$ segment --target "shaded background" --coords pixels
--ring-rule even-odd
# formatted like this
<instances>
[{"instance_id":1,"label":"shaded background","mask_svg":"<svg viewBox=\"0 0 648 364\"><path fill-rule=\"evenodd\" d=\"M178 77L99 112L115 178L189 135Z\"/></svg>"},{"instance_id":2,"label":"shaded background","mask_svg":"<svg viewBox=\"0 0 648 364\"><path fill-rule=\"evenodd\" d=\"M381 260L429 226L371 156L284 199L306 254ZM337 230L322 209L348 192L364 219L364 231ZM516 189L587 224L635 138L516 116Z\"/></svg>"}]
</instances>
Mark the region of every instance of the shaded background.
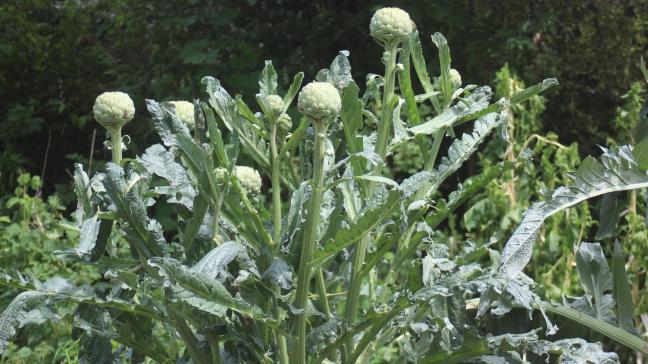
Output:
<instances>
[{"instance_id":1,"label":"shaded background","mask_svg":"<svg viewBox=\"0 0 648 364\"><path fill-rule=\"evenodd\" d=\"M328 65L339 49L349 49L355 78L362 85L367 72L381 73L380 48L368 36L368 25L373 10L386 5L407 9L418 26L429 63L434 65L436 51L428 35L439 30L449 39L454 65L462 74L466 83L489 84L502 64L508 63L514 72L529 85L550 76L558 78L561 86L547 93L547 110L542 114L544 131L556 131L564 143L578 142L584 155L615 133L612 119L632 81L639 80L638 59L647 49L648 1L585 1L472 1L468 0L402 1L248 1L167 0L163 1L107 0L48 1L42 0L4 0L0 8L0 196L12 191L19 169L41 175L46 160L44 191L46 195L69 182L73 162L89 160L93 130L97 129L94 161L109 157L102 145L105 136L92 119L91 111L95 96L106 90L123 90L133 97L137 110L135 119L123 130L135 140L129 147L136 152L154 138L144 104L145 97L158 100L189 99L201 96L200 79L207 74L219 78L230 92L251 96L257 90L256 79L265 59L273 59L284 87L296 72L305 71L307 80Z\"/></svg>"}]
</instances>

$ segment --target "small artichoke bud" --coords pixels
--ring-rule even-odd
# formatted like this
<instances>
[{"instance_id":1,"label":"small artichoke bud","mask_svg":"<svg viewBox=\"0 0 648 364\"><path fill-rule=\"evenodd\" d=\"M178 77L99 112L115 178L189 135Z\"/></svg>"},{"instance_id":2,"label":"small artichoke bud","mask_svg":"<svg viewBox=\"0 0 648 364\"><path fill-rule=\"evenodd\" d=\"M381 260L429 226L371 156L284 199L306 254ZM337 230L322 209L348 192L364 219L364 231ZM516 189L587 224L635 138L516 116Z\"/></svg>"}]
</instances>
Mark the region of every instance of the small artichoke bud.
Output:
<instances>
[{"instance_id":1,"label":"small artichoke bud","mask_svg":"<svg viewBox=\"0 0 648 364\"><path fill-rule=\"evenodd\" d=\"M299 94L298 101L298 108L301 113L315 120L321 120L335 115L341 110L341 99L338 91L331 83L325 82L311 82L302 88Z\"/></svg>"},{"instance_id":2,"label":"small artichoke bud","mask_svg":"<svg viewBox=\"0 0 648 364\"><path fill-rule=\"evenodd\" d=\"M115 130L120 129L128 122L134 118L135 108L132 100L127 93L119 92L104 92L96 98L93 108L94 119L105 128L109 130Z\"/></svg>"},{"instance_id":3,"label":"small artichoke bud","mask_svg":"<svg viewBox=\"0 0 648 364\"><path fill-rule=\"evenodd\" d=\"M234 170L234 174L242 187L251 194L254 195L258 194L260 191L262 183L261 177L258 171L250 167L246 166L235 166Z\"/></svg>"},{"instance_id":4,"label":"small artichoke bud","mask_svg":"<svg viewBox=\"0 0 648 364\"><path fill-rule=\"evenodd\" d=\"M277 121L277 128L280 133L285 134L289 132L292 127L292 122L291 117L287 114L285 113L280 115Z\"/></svg>"},{"instance_id":5,"label":"small artichoke bud","mask_svg":"<svg viewBox=\"0 0 648 364\"><path fill-rule=\"evenodd\" d=\"M372 17L370 24L370 35L380 42L387 43L394 42L399 43L408 39L414 30L415 26L408 13L398 8L388 7L377 10Z\"/></svg>"},{"instance_id":6,"label":"small artichoke bud","mask_svg":"<svg viewBox=\"0 0 648 364\"><path fill-rule=\"evenodd\" d=\"M185 101L170 101L169 104L172 104L175 108L176 114L180 120L186 124L191 128L195 128L195 115L194 106L191 102Z\"/></svg>"},{"instance_id":7,"label":"small artichoke bud","mask_svg":"<svg viewBox=\"0 0 648 364\"><path fill-rule=\"evenodd\" d=\"M221 184L225 182L226 181L227 173L227 169L220 167L214 169L214 176L217 183Z\"/></svg>"},{"instance_id":8,"label":"small artichoke bud","mask_svg":"<svg viewBox=\"0 0 648 364\"><path fill-rule=\"evenodd\" d=\"M455 69L450 69L449 74L450 79L453 87L454 89L458 89L462 85L462 81L460 73Z\"/></svg>"},{"instance_id":9,"label":"small artichoke bud","mask_svg":"<svg viewBox=\"0 0 648 364\"><path fill-rule=\"evenodd\" d=\"M281 97L277 95L270 95L266 98L270 113L274 116L274 115L278 116L279 115L283 112L283 108L284 106L283 101Z\"/></svg>"}]
</instances>

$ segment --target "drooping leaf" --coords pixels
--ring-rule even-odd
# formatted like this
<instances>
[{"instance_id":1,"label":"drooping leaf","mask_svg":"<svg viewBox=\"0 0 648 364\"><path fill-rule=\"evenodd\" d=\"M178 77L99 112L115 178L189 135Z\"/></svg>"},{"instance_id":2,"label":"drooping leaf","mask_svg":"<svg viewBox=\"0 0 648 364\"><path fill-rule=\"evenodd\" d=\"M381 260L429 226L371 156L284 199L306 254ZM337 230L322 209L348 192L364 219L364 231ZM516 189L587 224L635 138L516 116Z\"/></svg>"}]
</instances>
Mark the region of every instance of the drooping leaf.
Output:
<instances>
[{"instance_id":1,"label":"drooping leaf","mask_svg":"<svg viewBox=\"0 0 648 364\"><path fill-rule=\"evenodd\" d=\"M616 315L618 326L633 334L637 333L634 326L634 308L630 286L625 266L625 259L623 254L623 250L619 241L615 241L611 262L612 282L614 299L616 306Z\"/></svg>"},{"instance_id":2,"label":"drooping leaf","mask_svg":"<svg viewBox=\"0 0 648 364\"><path fill-rule=\"evenodd\" d=\"M618 194L607 194L602 197L599 209L599 227L595 239L600 240L616 236L617 232L617 224L619 215L624 208L623 197Z\"/></svg>"},{"instance_id":3,"label":"drooping leaf","mask_svg":"<svg viewBox=\"0 0 648 364\"><path fill-rule=\"evenodd\" d=\"M13 299L7 307L0 315L0 354L6 349L12 337L16 334L16 330L21 327L31 311L37 308L44 303L52 296L48 292L31 291L27 291L21 293Z\"/></svg>"},{"instance_id":4,"label":"drooping leaf","mask_svg":"<svg viewBox=\"0 0 648 364\"><path fill-rule=\"evenodd\" d=\"M612 150L605 149L600 161L590 157L586 158L573 176L574 184L569 187L559 187L546 201L533 204L525 213L522 221L506 244L502 254L500 270L504 273L510 275L517 275L530 260L536 236L544 220L555 213L575 205L590 198L614 192L630 190L648 187L648 176L645 170L638 169L637 164L634 160L631 153L624 153ZM623 150L629 147L622 147L618 150Z\"/></svg>"},{"instance_id":5,"label":"drooping leaf","mask_svg":"<svg viewBox=\"0 0 648 364\"><path fill-rule=\"evenodd\" d=\"M149 260L150 265L159 269L160 274L164 276L166 281L166 285L171 291L175 299L182 301L201 310L212 314L221 317L230 309L253 318L265 320L266 318L258 307L252 305L239 298L233 297L229 291L217 280L209 277L205 274L191 269L183 265L178 261L171 258L162 258L156 257Z\"/></svg>"},{"instance_id":6,"label":"drooping leaf","mask_svg":"<svg viewBox=\"0 0 648 364\"><path fill-rule=\"evenodd\" d=\"M201 273L212 279L216 279L222 283L232 275L228 272L227 267L232 261L236 260L241 264L241 268L245 268L247 271L252 272L258 276L259 274L255 264L248 255L247 250L241 243L230 241L222 244L212 250L208 253L197 263L190 270Z\"/></svg>"}]
</instances>

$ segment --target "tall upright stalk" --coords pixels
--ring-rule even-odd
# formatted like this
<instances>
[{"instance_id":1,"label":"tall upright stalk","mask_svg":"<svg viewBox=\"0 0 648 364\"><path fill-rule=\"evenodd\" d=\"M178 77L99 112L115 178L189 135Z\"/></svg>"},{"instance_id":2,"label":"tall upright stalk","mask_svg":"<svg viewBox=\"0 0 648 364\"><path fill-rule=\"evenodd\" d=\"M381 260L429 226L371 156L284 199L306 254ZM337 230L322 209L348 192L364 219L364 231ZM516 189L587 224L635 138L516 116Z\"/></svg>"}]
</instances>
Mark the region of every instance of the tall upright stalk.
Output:
<instances>
[{"instance_id":1,"label":"tall upright stalk","mask_svg":"<svg viewBox=\"0 0 648 364\"><path fill-rule=\"evenodd\" d=\"M121 165L122 155L121 126L120 128L116 128L109 130L111 138L111 145L112 159L115 164Z\"/></svg>"},{"instance_id":2,"label":"tall upright stalk","mask_svg":"<svg viewBox=\"0 0 648 364\"><path fill-rule=\"evenodd\" d=\"M304 311L297 317L297 356L295 362L299 364L306 364L306 339L307 317L306 311L308 299L310 280L312 273L312 268L309 263L312 258L316 243L318 227L320 220L320 209L322 201L324 177L323 163L325 152L325 142L327 127L326 122L322 120L313 120L313 124L315 132L315 143L313 161L313 175L312 192L301 247L300 262L299 266L296 299L296 307Z\"/></svg>"},{"instance_id":3,"label":"tall upright stalk","mask_svg":"<svg viewBox=\"0 0 648 364\"><path fill-rule=\"evenodd\" d=\"M277 122L275 121L271 129L270 146L272 170L271 174L272 192L273 220L273 225L274 229L273 234L273 243L275 244L275 248L280 245L281 233L281 200L280 167L280 159L278 155L278 151L276 139L277 131Z\"/></svg>"},{"instance_id":4,"label":"tall upright stalk","mask_svg":"<svg viewBox=\"0 0 648 364\"><path fill-rule=\"evenodd\" d=\"M378 131L377 141L375 147L375 152L383 158L385 157L386 153L392 126L392 111L390 104L394 96L395 76L395 71L397 56L398 42L392 42L385 45L385 52L384 57L385 65L384 86L381 115L381 124Z\"/></svg>"},{"instance_id":5,"label":"tall upright stalk","mask_svg":"<svg viewBox=\"0 0 648 364\"><path fill-rule=\"evenodd\" d=\"M276 139L277 131L277 124L276 119L272 126L270 143L271 161L272 170L271 172L272 194L273 216L273 222L274 226L273 237L274 248L279 250L281 235L281 221L282 217L281 210L281 191L280 168L280 159L278 155L278 151ZM288 355L286 337L282 334L275 331L275 335L279 361L282 364L288 364L289 360ZM273 303L275 314L279 319L280 311L277 300L273 299ZM276 288L275 294L280 295L280 288Z\"/></svg>"},{"instance_id":6,"label":"tall upright stalk","mask_svg":"<svg viewBox=\"0 0 648 364\"><path fill-rule=\"evenodd\" d=\"M378 138L375 147L375 151L383 160L386 156L389 137L391 133L392 110L390 106L392 100L394 96L395 72L398 42L386 43L384 56L385 64L385 74L384 78L385 82L382 104L382 123L378 131ZM370 236L368 234L358 242L355 250L351 276L346 305L345 317L349 325L354 324L363 277L359 274L363 267ZM346 347L346 354L352 353L354 344L353 337L349 337ZM370 183L368 187L369 195L373 194L376 184ZM378 165L374 171L378 175L382 166Z\"/></svg>"}]
</instances>

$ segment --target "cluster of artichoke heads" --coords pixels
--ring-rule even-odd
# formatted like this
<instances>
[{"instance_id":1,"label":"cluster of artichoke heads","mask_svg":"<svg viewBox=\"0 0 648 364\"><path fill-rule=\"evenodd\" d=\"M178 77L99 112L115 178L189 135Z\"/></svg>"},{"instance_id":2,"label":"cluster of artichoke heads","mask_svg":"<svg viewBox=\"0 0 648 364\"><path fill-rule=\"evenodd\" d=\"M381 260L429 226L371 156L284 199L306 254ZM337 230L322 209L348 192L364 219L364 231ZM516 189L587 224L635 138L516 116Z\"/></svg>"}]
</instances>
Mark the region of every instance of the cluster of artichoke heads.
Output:
<instances>
[{"instance_id":1,"label":"cluster of artichoke heads","mask_svg":"<svg viewBox=\"0 0 648 364\"><path fill-rule=\"evenodd\" d=\"M314 81L305 85L299 93L297 105L299 112L308 117L314 122L325 122L335 119L341 108L341 100L339 90L331 83ZM408 13L398 8L389 7L380 9L374 13L370 23L370 35L387 49L393 48L408 40L416 28ZM112 133L116 131L120 132L122 127L134 117L135 111L134 103L128 94L121 92L105 92L97 97L93 109L95 120ZM268 95L267 100L271 120L276 120L278 129L286 134L292 126L291 118L284 111L283 100L277 95ZM237 166L234 173L241 184L249 193L254 194L259 193L261 186L261 178L259 172L249 167ZM187 101L172 101L168 103L174 107L176 116L190 128L195 128L194 104ZM450 72L450 79L455 89L461 86L461 75L453 68ZM214 173L222 174L222 170Z\"/></svg>"}]
</instances>

